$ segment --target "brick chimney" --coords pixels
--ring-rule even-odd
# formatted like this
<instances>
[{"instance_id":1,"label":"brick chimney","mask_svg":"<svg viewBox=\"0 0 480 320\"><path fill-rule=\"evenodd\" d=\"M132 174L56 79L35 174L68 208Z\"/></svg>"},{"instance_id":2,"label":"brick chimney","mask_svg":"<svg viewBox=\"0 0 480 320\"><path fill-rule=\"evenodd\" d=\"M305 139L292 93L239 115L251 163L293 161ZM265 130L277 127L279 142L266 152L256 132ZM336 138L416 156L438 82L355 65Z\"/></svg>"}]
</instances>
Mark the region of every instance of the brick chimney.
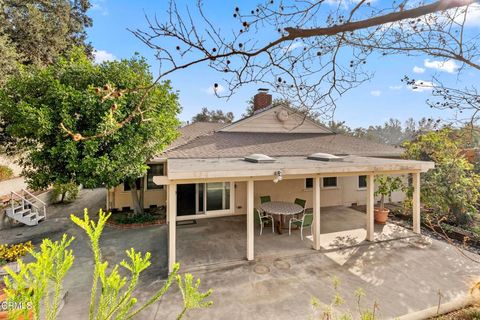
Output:
<instances>
[{"instance_id":1,"label":"brick chimney","mask_svg":"<svg viewBox=\"0 0 480 320\"><path fill-rule=\"evenodd\" d=\"M258 111L270 106L271 106L272 102L272 95L268 93L268 89L260 88L259 90L258 88L258 92L254 97L254 112L258 112Z\"/></svg>"}]
</instances>

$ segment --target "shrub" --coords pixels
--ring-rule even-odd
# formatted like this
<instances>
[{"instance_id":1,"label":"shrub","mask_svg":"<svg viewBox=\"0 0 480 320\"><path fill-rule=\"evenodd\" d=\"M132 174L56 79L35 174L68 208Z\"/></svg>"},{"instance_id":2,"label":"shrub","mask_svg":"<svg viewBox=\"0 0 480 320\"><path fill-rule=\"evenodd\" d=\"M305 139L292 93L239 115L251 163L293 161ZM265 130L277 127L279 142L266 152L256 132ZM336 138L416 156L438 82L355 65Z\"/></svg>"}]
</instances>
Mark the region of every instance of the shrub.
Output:
<instances>
[{"instance_id":1,"label":"shrub","mask_svg":"<svg viewBox=\"0 0 480 320\"><path fill-rule=\"evenodd\" d=\"M125 216L115 218L116 221L121 224L146 223L147 222L155 221L157 218L149 214L143 214L139 215Z\"/></svg>"},{"instance_id":2,"label":"shrub","mask_svg":"<svg viewBox=\"0 0 480 320\"><path fill-rule=\"evenodd\" d=\"M455 136L455 132L450 129L444 129L437 132L432 132L419 136L417 140L403 144L406 150L405 157L411 159L420 160L435 161L435 168L421 175L422 181L421 196L422 202L426 208L431 209L433 217L438 219L447 216L450 221L459 225L468 225L472 220L472 215L477 213L478 200L480 199L480 176L474 172L474 167L465 157L462 153L462 147L461 140Z\"/></svg>"},{"instance_id":3,"label":"shrub","mask_svg":"<svg viewBox=\"0 0 480 320\"><path fill-rule=\"evenodd\" d=\"M53 203L58 203L71 202L75 200L77 198L79 190L78 186L76 184L69 182L71 183L54 184L51 196L51 199Z\"/></svg>"},{"instance_id":4,"label":"shrub","mask_svg":"<svg viewBox=\"0 0 480 320\"><path fill-rule=\"evenodd\" d=\"M4 264L7 263L16 261L20 258L24 256L35 247L33 245L29 240L28 242L16 244L9 245L7 244L0 245L0 266L4 260Z\"/></svg>"},{"instance_id":5,"label":"shrub","mask_svg":"<svg viewBox=\"0 0 480 320\"><path fill-rule=\"evenodd\" d=\"M7 166L3 165L0 165L0 181L7 180L13 177L14 174L12 169Z\"/></svg>"}]
</instances>

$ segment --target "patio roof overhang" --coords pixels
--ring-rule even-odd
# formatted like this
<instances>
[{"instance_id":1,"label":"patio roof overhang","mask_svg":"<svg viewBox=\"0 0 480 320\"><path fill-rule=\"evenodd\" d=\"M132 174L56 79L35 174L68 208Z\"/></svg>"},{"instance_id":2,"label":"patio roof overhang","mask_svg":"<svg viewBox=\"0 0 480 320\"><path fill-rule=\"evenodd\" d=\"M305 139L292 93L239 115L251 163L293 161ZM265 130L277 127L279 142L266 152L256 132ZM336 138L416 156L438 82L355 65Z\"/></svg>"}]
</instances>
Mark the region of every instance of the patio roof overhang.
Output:
<instances>
[{"instance_id":1,"label":"patio roof overhang","mask_svg":"<svg viewBox=\"0 0 480 320\"><path fill-rule=\"evenodd\" d=\"M272 179L273 175L280 171L285 179L308 177L313 177L313 218L312 229L313 241L312 248L320 251L320 207L321 201L320 182L321 176L340 176L367 175L366 208L366 240L374 242L374 214L375 190L374 175L379 174L390 174L411 173L413 190L412 199L412 209L413 231L418 234L421 232L420 225L420 173L434 168L434 162L351 156L344 157L341 161L321 161L291 156L293 157L276 157L276 161L265 163L253 163L240 158L174 159L167 159L167 176L154 176L154 183L167 185L167 217L169 233L168 249L169 269L171 273L176 259L176 222L181 220L177 215L177 184L213 181L246 181L247 249L246 256L247 260L254 260L254 181ZM194 219L196 216L188 217Z\"/></svg>"},{"instance_id":2,"label":"patio roof overhang","mask_svg":"<svg viewBox=\"0 0 480 320\"><path fill-rule=\"evenodd\" d=\"M154 182L158 184L167 184L174 182L201 180L234 179L238 181L254 179L271 179L275 171L281 170L284 177L289 178L308 176L336 175L385 174L420 172L425 172L434 167L434 162L353 156L347 156L341 161L325 161L311 160L304 157L291 156L293 157L276 157L276 162L266 163L252 163L239 158L213 158L191 159L168 159L168 163L166 176L154 177Z\"/></svg>"}]
</instances>

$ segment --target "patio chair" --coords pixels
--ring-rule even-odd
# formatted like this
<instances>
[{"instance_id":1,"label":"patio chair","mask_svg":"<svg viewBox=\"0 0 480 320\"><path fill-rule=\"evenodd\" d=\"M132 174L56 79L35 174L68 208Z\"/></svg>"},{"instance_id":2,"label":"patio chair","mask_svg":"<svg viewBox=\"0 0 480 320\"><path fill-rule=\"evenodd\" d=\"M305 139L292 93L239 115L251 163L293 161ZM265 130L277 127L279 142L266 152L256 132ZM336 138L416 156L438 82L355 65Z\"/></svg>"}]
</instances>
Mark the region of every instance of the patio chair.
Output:
<instances>
[{"instance_id":1,"label":"patio chair","mask_svg":"<svg viewBox=\"0 0 480 320\"><path fill-rule=\"evenodd\" d=\"M260 224L261 229L260 231L260 235L262 235L263 231L264 224L266 224L271 223L272 227L272 233L274 233L274 220L272 216L270 215L262 215L258 209L254 208L254 218L256 223Z\"/></svg>"},{"instance_id":2,"label":"patio chair","mask_svg":"<svg viewBox=\"0 0 480 320\"><path fill-rule=\"evenodd\" d=\"M302 215L303 214L305 214L306 207L306 203L307 201L303 199L297 198L296 198L294 202L295 204L300 205L303 209Z\"/></svg>"},{"instance_id":3,"label":"patio chair","mask_svg":"<svg viewBox=\"0 0 480 320\"><path fill-rule=\"evenodd\" d=\"M260 196L260 199L261 203L271 202L271 197L269 196Z\"/></svg>"},{"instance_id":4,"label":"patio chair","mask_svg":"<svg viewBox=\"0 0 480 320\"><path fill-rule=\"evenodd\" d=\"M295 218L291 218L289 222L289 235L291 235L291 228L292 224L300 228L302 242L303 240L303 230L306 226L311 228L311 234L312 232L313 218L313 214L304 214L302 218L300 219Z\"/></svg>"}]
</instances>

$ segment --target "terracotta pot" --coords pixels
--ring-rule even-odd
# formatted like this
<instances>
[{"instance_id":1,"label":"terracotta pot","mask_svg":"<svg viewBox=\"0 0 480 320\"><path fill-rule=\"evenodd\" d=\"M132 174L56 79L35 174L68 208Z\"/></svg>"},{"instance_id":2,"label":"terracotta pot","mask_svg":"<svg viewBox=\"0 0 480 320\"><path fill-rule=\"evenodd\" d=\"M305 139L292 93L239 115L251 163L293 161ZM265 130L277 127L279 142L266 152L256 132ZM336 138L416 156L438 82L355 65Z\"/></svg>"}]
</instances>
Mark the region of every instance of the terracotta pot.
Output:
<instances>
[{"instance_id":1,"label":"terracotta pot","mask_svg":"<svg viewBox=\"0 0 480 320\"><path fill-rule=\"evenodd\" d=\"M387 222L388 218L388 212L389 214L390 210L385 208L383 210L380 208L375 208L374 211L374 216L375 222L379 223L380 224L384 224Z\"/></svg>"}]
</instances>

